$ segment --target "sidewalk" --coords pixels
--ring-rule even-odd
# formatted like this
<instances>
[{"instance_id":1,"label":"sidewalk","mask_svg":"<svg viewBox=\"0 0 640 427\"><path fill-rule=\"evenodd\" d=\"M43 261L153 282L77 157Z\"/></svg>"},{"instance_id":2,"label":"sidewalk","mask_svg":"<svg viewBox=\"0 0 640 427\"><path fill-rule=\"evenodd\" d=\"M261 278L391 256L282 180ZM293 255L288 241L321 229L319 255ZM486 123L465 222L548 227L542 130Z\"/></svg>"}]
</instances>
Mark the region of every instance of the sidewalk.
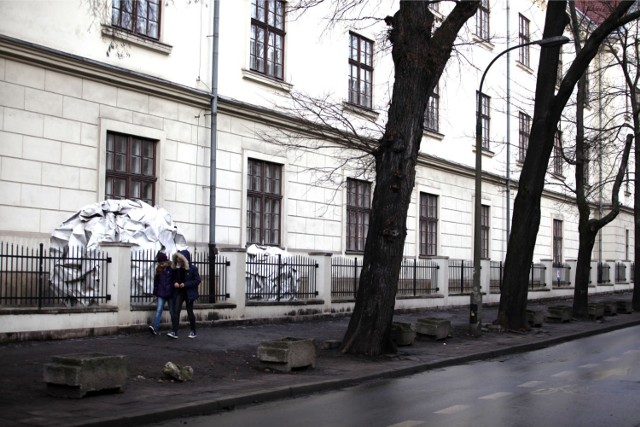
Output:
<instances>
[{"instance_id":1,"label":"sidewalk","mask_svg":"<svg viewBox=\"0 0 640 427\"><path fill-rule=\"evenodd\" d=\"M452 336L442 342L421 338L411 346L400 347L397 354L373 360L361 357L340 354L338 350L321 348L325 341L342 339L348 324L348 317L325 317L296 322L242 325L218 322L211 326L201 326L196 339L187 339L188 330L184 324L178 340L152 335L145 328L132 333L58 341L40 341L0 345L0 360L3 371L0 381L0 424L4 426L24 426L137 425L231 408L246 404L342 387L381 377L399 376L506 354L533 350L577 338L640 324L640 313L619 314L598 320L574 321L563 323L549 321L527 333L485 332L479 339L467 335L469 313L467 307L397 314L393 320L411 322L423 317L437 317L449 319L452 325ZM126 355L128 363L128 382L124 393L100 394L78 399L60 399L47 395L43 377L43 366L56 354L99 352ZM284 337L313 338L318 346L316 367L289 373L276 372L263 368L255 355L260 342ZM194 367L194 381L182 383L168 381L163 377L162 368L167 361ZM631 293L592 296L590 301L631 300ZM483 323L491 323L496 317L498 307L483 307L482 314ZM529 308L542 310L559 301L541 303L530 302Z\"/></svg>"}]
</instances>

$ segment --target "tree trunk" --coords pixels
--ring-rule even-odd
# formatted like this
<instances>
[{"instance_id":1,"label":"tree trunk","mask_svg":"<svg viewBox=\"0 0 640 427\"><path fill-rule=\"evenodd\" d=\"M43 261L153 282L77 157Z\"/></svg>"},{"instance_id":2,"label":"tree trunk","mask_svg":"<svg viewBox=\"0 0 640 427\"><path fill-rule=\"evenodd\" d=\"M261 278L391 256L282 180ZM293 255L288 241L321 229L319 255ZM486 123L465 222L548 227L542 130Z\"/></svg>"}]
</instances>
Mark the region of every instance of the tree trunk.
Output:
<instances>
[{"instance_id":1,"label":"tree trunk","mask_svg":"<svg viewBox=\"0 0 640 427\"><path fill-rule=\"evenodd\" d=\"M576 269L573 308L573 317L585 319L588 318L588 290L591 268L590 268L592 252L594 247L598 229L594 230L589 226L587 217L586 225L580 226L579 235L579 248Z\"/></svg>"},{"instance_id":2,"label":"tree trunk","mask_svg":"<svg viewBox=\"0 0 640 427\"><path fill-rule=\"evenodd\" d=\"M460 28L475 12L479 2L460 2L432 36L433 14L429 11L427 2L401 1L399 11L391 18L387 18L387 23L391 26L390 39L393 45L392 53L395 67L395 79L388 121L380 146L375 154L376 166L376 179L359 288L353 313L342 346L342 351L346 352L376 356L395 349L390 336L399 274L405 242L407 214L415 181L415 167L422 137L424 113L428 96L433 90L450 56L453 44Z\"/></svg>"}]
</instances>

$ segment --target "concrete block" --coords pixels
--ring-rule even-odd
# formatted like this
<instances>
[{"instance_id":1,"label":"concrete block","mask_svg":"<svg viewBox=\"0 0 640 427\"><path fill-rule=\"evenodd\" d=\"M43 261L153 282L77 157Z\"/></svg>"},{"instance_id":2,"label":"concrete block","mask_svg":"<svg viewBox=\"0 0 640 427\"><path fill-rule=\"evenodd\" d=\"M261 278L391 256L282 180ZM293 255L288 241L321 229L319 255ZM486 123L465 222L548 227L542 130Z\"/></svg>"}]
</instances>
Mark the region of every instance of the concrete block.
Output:
<instances>
[{"instance_id":1,"label":"concrete block","mask_svg":"<svg viewBox=\"0 0 640 427\"><path fill-rule=\"evenodd\" d=\"M270 368L281 371L286 372L296 369L311 367L315 367L316 359L316 348L313 339L295 338L287 337L282 339L263 342L258 347L257 352L257 356L261 363Z\"/></svg>"},{"instance_id":2,"label":"concrete block","mask_svg":"<svg viewBox=\"0 0 640 427\"><path fill-rule=\"evenodd\" d=\"M632 306L632 302L627 300L619 300L617 301L616 302L617 308L617 312L620 313L628 314L632 313L633 309Z\"/></svg>"},{"instance_id":3,"label":"concrete block","mask_svg":"<svg viewBox=\"0 0 640 427\"><path fill-rule=\"evenodd\" d=\"M617 305L616 301L605 301L603 302L604 308L604 314L607 316L613 316L617 314Z\"/></svg>"},{"instance_id":4,"label":"concrete block","mask_svg":"<svg viewBox=\"0 0 640 427\"><path fill-rule=\"evenodd\" d=\"M437 340L441 340L446 338L449 336L451 328L451 323L449 320L436 318L422 318L417 320L416 327L416 332L417 334L429 336Z\"/></svg>"},{"instance_id":5,"label":"concrete block","mask_svg":"<svg viewBox=\"0 0 640 427\"><path fill-rule=\"evenodd\" d=\"M599 302L588 303L588 309L589 317L595 319L600 319L604 317L605 307L604 309L604 304Z\"/></svg>"},{"instance_id":6,"label":"concrete block","mask_svg":"<svg viewBox=\"0 0 640 427\"><path fill-rule=\"evenodd\" d=\"M553 306L547 306L547 319L554 320L562 322L569 322L572 318L572 308L567 305L557 305Z\"/></svg>"},{"instance_id":7,"label":"concrete block","mask_svg":"<svg viewBox=\"0 0 640 427\"><path fill-rule=\"evenodd\" d=\"M541 327L544 322L545 318L545 314L543 311L537 310L529 310L531 309L527 310L527 318L528 322L531 327Z\"/></svg>"},{"instance_id":8,"label":"concrete block","mask_svg":"<svg viewBox=\"0 0 640 427\"><path fill-rule=\"evenodd\" d=\"M412 345L415 339L416 335L416 327L412 323L402 322L393 322L391 334L392 334L392 340L399 346L405 346Z\"/></svg>"},{"instance_id":9,"label":"concrete block","mask_svg":"<svg viewBox=\"0 0 640 427\"><path fill-rule=\"evenodd\" d=\"M47 387L47 393L53 396L69 398L83 398L88 392L107 391L123 391L127 377L127 365L126 356L101 353L77 353L52 357L52 362L44 365L44 381Z\"/></svg>"}]
</instances>

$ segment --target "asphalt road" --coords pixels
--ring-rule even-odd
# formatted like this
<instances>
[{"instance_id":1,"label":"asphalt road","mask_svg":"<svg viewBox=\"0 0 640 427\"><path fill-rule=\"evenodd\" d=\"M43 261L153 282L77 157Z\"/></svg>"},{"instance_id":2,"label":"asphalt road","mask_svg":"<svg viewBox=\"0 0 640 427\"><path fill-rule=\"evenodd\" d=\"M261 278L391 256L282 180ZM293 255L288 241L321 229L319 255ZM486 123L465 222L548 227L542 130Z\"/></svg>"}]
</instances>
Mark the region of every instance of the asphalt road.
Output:
<instances>
[{"instance_id":1,"label":"asphalt road","mask_svg":"<svg viewBox=\"0 0 640 427\"><path fill-rule=\"evenodd\" d=\"M558 345L541 350L427 372L397 379L379 380L334 392L324 393L241 408L230 412L201 417L176 419L157 425L165 427L176 426L204 427L213 425L217 427L286 426L322 427L329 426L369 427L460 426L542 426L546 425L640 427L640 410L637 405L640 394L640 325Z\"/></svg>"}]
</instances>

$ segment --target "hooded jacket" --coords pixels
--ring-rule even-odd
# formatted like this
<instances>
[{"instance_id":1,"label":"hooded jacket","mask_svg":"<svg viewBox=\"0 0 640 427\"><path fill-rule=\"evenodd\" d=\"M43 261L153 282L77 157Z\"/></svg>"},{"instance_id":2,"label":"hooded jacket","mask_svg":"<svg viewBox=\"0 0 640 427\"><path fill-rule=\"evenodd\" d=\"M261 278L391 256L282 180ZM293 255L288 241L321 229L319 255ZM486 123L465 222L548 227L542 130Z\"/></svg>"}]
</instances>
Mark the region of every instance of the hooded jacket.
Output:
<instances>
[{"instance_id":1,"label":"hooded jacket","mask_svg":"<svg viewBox=\"0 0 640 427\"><path fill-rule=\"evenodd\" d=\"M171 266L173 274L172 279L173 277L172 283L184 283L184 289L176 289L177 292L186 291L188 301L195 301L199 296L198 289L201 279L197 268L191 261L191 256L188 250L181 250L172 255L172 262ZM178 260L183 260L184 267L178 264Z\"/></svg>"}]
</instances>

